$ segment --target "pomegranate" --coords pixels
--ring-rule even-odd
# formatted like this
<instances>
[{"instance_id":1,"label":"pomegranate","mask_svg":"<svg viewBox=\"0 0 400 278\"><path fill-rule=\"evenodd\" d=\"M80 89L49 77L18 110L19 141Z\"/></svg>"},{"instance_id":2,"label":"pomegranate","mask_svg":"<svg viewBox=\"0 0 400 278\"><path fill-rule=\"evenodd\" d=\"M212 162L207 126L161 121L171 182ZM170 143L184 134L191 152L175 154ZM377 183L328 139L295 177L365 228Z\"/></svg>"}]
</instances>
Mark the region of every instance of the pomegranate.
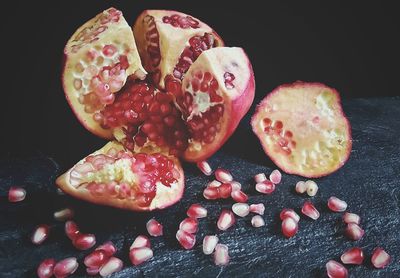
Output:
<instances>
[{"instance_id":1,"label":"pomegranate","mask_svg":"<svg viewBox=\"0 0 400 278\"><path fill-rule=\"evenodd\" d=\"M277 88L271 93L259 104L251 121L253 131L258 137L266 153L276 165L289 174L295 174L306 177L318 177L325 176L339 169L348 160L352 145L350 124L343 112L339 94L336 90L319 83L307 83L298 81L292 84L283 85Z\"/></svg>"},{"instance_id":2,"label":"pomegranate","mask_svg":"<svg viewBox=\"0 0 400 278\"><path fill-rule=\"evenodd\" d=\"M56 180L56 184L64 191L78 198L89 201L94 203L107 205L125 209L136 210L146 210L161 209L177 202L182 197L184 186L184 175L179 162L176 158L167 154L149 152L145 149L138 153L133 153L124 149L121 144L114 142L110 142L102 148L83 159Z\"/></svg>"}]
</instances>

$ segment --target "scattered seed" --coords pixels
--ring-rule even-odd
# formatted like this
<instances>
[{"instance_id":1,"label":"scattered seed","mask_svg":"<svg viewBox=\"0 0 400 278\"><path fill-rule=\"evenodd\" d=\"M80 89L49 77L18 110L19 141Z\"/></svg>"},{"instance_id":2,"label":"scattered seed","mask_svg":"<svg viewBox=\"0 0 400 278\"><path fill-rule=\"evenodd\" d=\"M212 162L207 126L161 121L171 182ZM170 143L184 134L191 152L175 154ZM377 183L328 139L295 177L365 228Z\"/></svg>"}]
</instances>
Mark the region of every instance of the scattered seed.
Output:
<instances>
[{"instance_id":1,"label":"scattered seed","mask_svg":"<svg viewBox=\"0 0 400 278\"><path fill-rule=\"evenodd\" d=\"M257 228L260 227L265 226L265 222L263 218L259 215L256 215L252 217L251 222L252 226Z\"/></svg>"}]
</instances>

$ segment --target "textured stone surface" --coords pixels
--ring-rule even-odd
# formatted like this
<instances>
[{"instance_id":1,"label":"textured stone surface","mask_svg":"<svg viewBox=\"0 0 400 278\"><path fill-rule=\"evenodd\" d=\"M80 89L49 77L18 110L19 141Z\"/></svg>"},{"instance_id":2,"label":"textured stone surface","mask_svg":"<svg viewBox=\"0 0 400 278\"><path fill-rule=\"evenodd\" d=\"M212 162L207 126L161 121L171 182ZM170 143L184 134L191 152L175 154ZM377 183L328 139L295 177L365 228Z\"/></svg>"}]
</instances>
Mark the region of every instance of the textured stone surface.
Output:
<instances>
[{"instance_id":1,"label":"textured stone surface","mask_svg":"<svg viewBox=\"0 0 400 278\"><path fill-rule=\"evenodd\" d=\"M365 265L348 267L351 277L400 277L400 209L400 98L384 98L379 99L357 99L345 101L344 107L352 125L354 142L350 160L342 169L328 177L317 180L320 190L312 200L321 213L321 217L316 222L301 216L299 232L292 239L285 239L280 231L279 211L285 207L294 208L299 214L302 203L309 198L295 194L293 185L302 178L283 174L283 180L272 195L264 196L254 190L253 175L263 171L269 174L275 167L264 154L256 138L250 131L249 117L245 118L237 132L222 150L210 160L213 168L220 166L231 170L235 178L243 184L244 191L250 195L249 203L264 203L266 207L264 218L267 226L256 229L251 227L251 215L238 219L234 227L224 232L217 231L215 223L222 208L230 208L232 200L216 201L206 201L202 196L202 190L208 179L191 165L185 165L187 180L187 189L181 202L169 209L152 213L136 213L92 205L64 196L57 195L54 183L55 177L65 169L59 169L55 161L40 155L24 159L5 159L0 162L0 277L33 277L38 263L49 256L58 260L70 256L77 256L81 265L74 277L85 277L82 259L89 251L76 251L63 233L63 224L52 220L52 212L67 205L76 209L76 220L83 231L96 233L98 244L111 239L119 249L117 255L125 262L125 269L111 277L172 277L180 276L227 277L325 277L325 263L330 259L338 260L342 252L348 248L358 246L366 251ZM152 260L138 267L131 266L128 257L128 249L134 238L141 233L146 234L145 223L152 216L164 224L164 236L151 239L155 256ZM209 210L209 216L201 220L195 248L190 251L182 250L175 239L175 233L180 222L185 216L185 211L192 202L200 202ZM343 235L344 226L341 221L341 214L329 212L326 206L327 199L333 195L345 200L349 205L348 211L359 214L362 218L361 225L366 231L365 237L358 242L348 241ZM203 255L201 247L202 238L208 234L218 234L221 242L228 245L231 258L229 266L222 268L213 265L212 256ZM370 262L371 250L380 245L392 255L392 263L384 270L374 270ZM52 227L49 239L40 246L33 246L28 238L38 223L47 223ZM6 197L10 185L23 185L28 192L26 201L10 205Z\"/></svg>"}]
</instances>

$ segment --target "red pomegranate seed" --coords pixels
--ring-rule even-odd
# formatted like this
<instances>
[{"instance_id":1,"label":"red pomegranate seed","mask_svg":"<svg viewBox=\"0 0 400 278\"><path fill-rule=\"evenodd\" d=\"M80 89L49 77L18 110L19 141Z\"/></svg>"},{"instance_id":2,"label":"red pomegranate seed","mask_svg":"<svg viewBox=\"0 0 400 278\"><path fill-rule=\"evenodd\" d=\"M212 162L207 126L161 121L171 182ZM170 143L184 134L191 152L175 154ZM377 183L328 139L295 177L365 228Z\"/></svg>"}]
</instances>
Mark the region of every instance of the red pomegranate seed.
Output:
<instances>
[{"instance_id":1,"label":"red pomegranate seed","mask_svg":"<svg viewBox=\"0 0 400 278\"><path fill-rule=\"evenodd\" d=\"M31 240L33 244L39 245L45 241L48 237L50 228L49 227L48 225L43 224L36 227L31 237Z\"/></svg>"},{"instance_id":2,"label":"red pomegranate seed","mask_svg":"<svg viewBox=\"0 0 400 278\"><path fill-rule=\"evenodd\" d=\"M219 197L225 199L230 197L231 196L232 188L230 183L224 183L220 186L218 187Z\"/></svg>"},{"instance_id":3,"label":"red pomegranate seed","mask_svg":"<svg viewBox=\"0 0 400 278\"><path fill-rule=\"evenodd\" d=\"M95 245L96 244L96 240L95 235L91 234L79 234L73 241L73 246L79 250L85 250L89 249Z\"/></svg>"},{"instance_id":4,"label":"red pomegranate seed","mask_svg":"<svg viewBox=\"0 0 400 278\"><path fill-rule=\"evenodd\" d=\"M390 263L391 257L383 248L382 248L379 247L374 249L371 259L371 261L375 268L384 268Z\"/></svg>"},{"instance_id":5,"label":"red pomegranate seed","mask_svg":"<svg viewBox=\"0 0 400 278\"><path fill-rule=\"evenodd\" d=\"M72 240L73 240L80 234L79 229L77 225L74 221L67 221L65 224L65 232L68 238Z\"/></svg>"},{"instance_id":6,"label":"red pomegranate seed","mask_svg":"<svg viewBox=\"0 0 400 278\"><path fill-rule=\"evenodd\" d=\"M208 235L204 237L203 242L203 253L207 255L209 255L213 253L216 246L219 240L217 236L215 235Z\"/></svg>"},{"instance_id":7,"label":"red pomegranate seed","mask_svg":"<svg viewBox=\"0 0 400 278\"><path fill-rule=\"evenodd\" d=\"M219 187L222 183L216 180L214 180L210 182L207 184L207 187Z\"/></svg>"},{"instance_id":8,"label":"red pomegranate seed","mask_svg":"<svg viewBox=\"0 0 400 278\"><path fill-rule=\"evenodd\" d=\"M298 222L294 221L296 220L290 217L286 217L282 222L282 232L284 236L288 238L292 237L297 233L298 229Z\"/></svg>"},{"instance_id":9,"label":"red pomegranate seed","mask_svg":"<svg viewBox=\"0 0 400 278\"><path fill-rule=\"evenodd\" d=\"M78 267L79 265L76 258L74 257L70 257L57 262L56 264L54 267L54 268L53 272L56 277L65 277L70 275L74 273Z\"/></svg>"},{"instance_id":10,"label":"red pomegranate seed","mask_svg":"<svg viewBox=\"0 0 400 278\"><path fill-rule=\"evenodd\" d=\"M232 190L232 192L241 190L241 183L240 183L236 181L231 181L233 182L230 182Z\"/></svg>"},{"instance_id":11,"label":"red pomegranate seed","mask_svg":"<svg viewBox=\"0 0 400 278\"><path fill-rule=\"evenodd\" d=\"M73 210L69 208L67 208L54 212L54 216L55 220L60 221L64 221L72 219L74 215L74 211Z\"/></svg>"},{"instance_id":12,"label":"red pomegranate seed","mask_svg":"<svg viewBox=\"0 0 400 278\"><path fill-rule=\"evenodd\" d=\"M154 219L151 219L147 222L146 227L148 232L151 236L155 237L162 236L163 234L163 226L158 221Z\"/></svg>"},{"instance_id":13,"label":"red pomegranate seed","mask_svg":"<svg viewBox=\"0 0 400 278\"><path fill-rule=\"evenodd\" d=\"M205 175L210 176L212 173L212 169L208 162L206 161L202 161L197 163L197 166Z\"/></svg>"},{"instance_id":14,"label":"red pomegranate seed","mask_svg":"<svg viewBox=\"0 0 400 278\"><path fill-rule=\"evenodd\" d=\"M37 274L39 278L50 278L53 274L53 270L56 263L56 261L52 258L48 258L50 259L46 259L41 262L37 269Z\"/></svg>"},{"instance_id":15,"label":"red pomegranate seed","mask_svg":"<svg viewBox=\"0 0 400 278\"><path fill-rule=\"evenodd\" d=\"M150 248L151 246L151 244L149 238L143 235L138 235L130 247L130 250L134 248L141 248L145 247Z\"/></svg>"},{"instance_id":16,"label":"red pomegranate seed","mask_svg":"<svg viewBox=\"0 0 400 278\"><path fill-rule=\"evenodd\" d=\"M99 272L100 276L105 277L119 271L123 268L123 263L120 259L115 257L112 257L101 267Z\"/></svg>"},{"instance_id":17,"label":"red pomegranate seed","mask_svg":"<svg viewBox=\"0 0 400 278\"><path fill-rule=\"evenodd\" d=\"M258 173L260 174L256 174L254 177L254 179L256 183L260 183L266 180L267 180L266 175L263 173Z\"/></svg>"},{"instance_id":18,"label":"red pomegranate seed","mask_svg":"<svg viewBox=\"0 0 400 278\"><path fill-rule=\"evenodd\" d=\"M197 219L193 218L186 218L180 223L179 228L179 229L192 234L196 233L198 230L198 223Z\"/></svg>"},{"instance_id":19,"label":"red pomegranate seed","mask_svg":"<svg viewBox=\"0 0 400 278\"><path fill-rule=\"evenodd\" d=\"M302 194L306 192L307 191L307 187L305 182L303 181L299 181L298 183L297 181L295 188L296 192Z\"/></svg>"},{"instance_id":20,"label":"red pomegranate seed","mask_svg":"<svg viewBox=\"0 0 400 278\"><path fill-rule=\"evenodd\" d=\"M229 263L230 259L228 251L228 246L224 244L217 244L215 248L214 258L214 262L216 266L222 265L220 266L226 265Z\"/></svg>"},{"instance_id":21,"label":"red pomegranate seed","mask_svg":"<svg viewBox=\"0 0 400 278\"><path fill-rule=\"evenodd\" d=\"M351 248L344 252L341 257L341 261L345 264L352 264L361 265L363 262L364 258L364 254L362 249L358 247L353 247L355 248Z\"/></svg>"},{"instance_id":22,"label":"red pomegranate seed","mask_svg":"<svg viewBox=\"0 0 400 278\"><path fill-rule=\"evenodd\" d=\"M96 250L91 253L87 255L84 259L84 263L86 267L91 268L98 268L102 266L108 259L109 258L106 254L104 250Z\"/></svg>"},{"instance_id":23,"label":"red pomegranate seed","mask_svg":"<svg viewBox=\"0 0 400 278\"><path fill-rule=\"evenodd\" d=\"M329 198L328 201L327 206L328 204L329 209L335 212L344 212L347 208L347 203L344 201L339 199L339 198L333 196Z\"/></svg>"},{"instance_id":24,"label":"red pomegranate seed","mask_svg":"<svg viewBox=\"0 0 400 278\"><path fill-rule=\"evenodd\" d=\"M314 220L316 220L320 217L320 213L319 212L310 201L306 201L303 205L302 209L302 213L307 216Z\"/></svg>"},{"instance_id":25,"label":"red pomegranate seed","mask_svg":"<svg viewBox=\"0 0 400 278\"><path fill-rule=\"evenodd\" d=\"M258 227L265 226L265 222L263 218L259 215L256 215L252 217L251 222L252 226L258 228Z\"/></svg>"},{"instance_id":26,"label":"red pomegranate seed","mask_svg":"<svg viewBox=\"0 0 400 278\"><path fill-rule=\"evenodd\" d=\"M153 250L148 247L142 247L140 248L135 248L131 249L129 253L129 257L133 265L137 266L149 260L153 257Z\"/></svg>"},{"instance_id":27,"label":"red pomegranate seed","mask_svg":"<svg viewBox=\"0 0 400 278\"><path fill-rule=\"evenodd\" d=\"M326 267L327 274L329 278L347 278L348 276L348 272L346 268L341 264L333 260L331 260L327 262Z\"/></svg>"},{"instance_id":28,"label":"red pomegranate seed","mask_svg":"<svg viewBox=\"0 0 400 278\"><path fill-rule=\"evenodd\" d=\"M264 204L260 203L258 204L251 204L250 207L250 212L259 214L260 215L264 215L265 209L265 208Z\"/></svg>"},{"instance_id":29,"label":"red pomegranate seed","mask_svg":"<svg viewBox=\"0 0 400 278\"><path fill-rule=\"evenodd\" d=\"M288 217L292 218L296 222L298 223L300 219L300 217L294 210L285 208L281 211L280 215L280 219L283 220Z\"/></svg>"},{"instance_id":30,"label":"red pomegranate seed","mask_svg":"<svg viewBox=\"0 0 400 278\"><path fill-rule=\"evenodd\" d=\"M260 183L257 183L255 187L256 191L257 191L264 194L270 194L274 192L275 188L275 184L268 180L266 180Z\"/></svg>"},{"instance_id":31,"label":"red pomegranate seed","mask_svg":"<svg viewBox=\"0 0 400 278\"><path fill-rule=\"evenodd\" d=\"M219 198L219 194L218 187L206 187L203 192L203 194L204 198L210 200L214 200Z\"/></svg>"},{"instance_id":32,"label":"red pomegranate seed","mask_svg":"<svg viewBox=\"0 0 400 278\"><path fill-rule=\"evenodd\" d=\"M236 190L238 191L233 191L231 192L231 196L233 200L240 203L244 203L248 201L248 197L247 194L246 194L240 190Z\"/></svg>"},{"instance_id":33,"label":"red pomegranate seed","mask_svg":"<svg viewBox=\"0 0 400 278\"><path fill-rule=\"evenodd\" d=\"M91 276L94 276L99 274L100 268L86 268L86 273Z\"/></svg>"},{"instance_id":34,"label":"red pomegranate seed","mask_svg":"<svg viewBox=\"0 0 400 278\"><path fill-rule=\"evenodd\" d=\"M269 179L272 183L277 184L279 184L281 181L282 176L280 171L276 169L277 170L273 170L269 177Z\"/></svg>"},{"instance_id":35,"label":"red pomegranate seed","mask_svg":"<svg viewBox=\"0 0 400 278\"><path fill-rule=\"evenodd\" d=\"M348 224L351 223L360 224L360 220L361 220L359 215L353 213L345 212L343 216L343 222Z\"/></svg>"},{"instance_id":36,"label":"red pomegranate seed","mask_svg":"<svg viewBox=\"0 0 400 278\"><path fill-rule=\"evenodd\" d=\"M345 230L345 235L350 239L355 241L361 239L363 236L365 232L364 231L361 227L354 223L348 223Z\"/></svg>"},{"instance_id":37,"label":"red pomegranate seed","mask_svg":"<svg viewBox=\"0 0 400 278\"><path fill-rule=\"evenodd\" d=\"M221 230L226 230L232 226L233 226L235 222L235 218L233 213L229 210L223 210L221 213L217 222L217 227Z\"/></svg>"},{"instance_id":38,"label":"red pomegranate seed","mask_svg":"<svg viewBox=\"0 0 400 278\"><path fill-rule=\"evenodd\" d=\"M207 209L206 209L199 204L192 204L187 211L187 216L194 218L202 218L207 217Z\"/></svg>"},{"instance_id":39,"label":"red pomegranate seed","mask_svg":"<svg viewBox=\"0 0 400 278\"><path fill-rule=\"evenodd\" d=\"M109 257L113 256L116 252L117 250L113 243L110 241L107 242L97 247L95 250L103 250L105 253L107 257Z\"/></svg>"},{"instance_id":40,"label":"red pomegranate seed","mask_svg":"<svg viewBox=\"0 0 400 278\"><path fill-rule=\"evenodd\" d=\"M176 238L182 247L187 250L192 249L195 244L196 240L195 235L191 234L181 230L178 230L176 234Z\"/></svg>"},{"instance_id":41,"label":"red pomegranate seed","mask_svg":"<svg viewBox=\"0 0 400 278\"><path fill-rule=\"evenodd\" d=\"M15 186L11 186L9 190L8 197L9 202L19 202L24 200L26 196L26 192L23 188Z\"/></svg>"},{"instance_id":42,"label":"red pomegranate seed","mask_svg":"<svg viewBox=\"0 0 400 278\"><path fill-rule=\"evenodd\" d=\"M227 169L218 168L215 172L215 176L217 180L223 183L227 183L233 181L233 178L229 171L225 170Z\"/></svg>"},{"instance_id":43,"label":"red pomegranate seed","mask_svg":"<svg viewBox=\"0 0 400 278\"><path fill-rule=\"evenodd\" d=\"M315 182L311 180L307 180L305 183L307 195L311 196L312 197L316 195L318 191L318 187L316 183Z\"/></svg>"},{"instance_id":44,"label":"red pomegranate seed","mask_svg":"<svg viewBox=\"0 0 400 278\"><path fill-rule=\"evenodd\" d=\"M248 215L250 211L249 205L245 203L236 203L232 205L232 211L237 215L241 217L244 217Z\"/></svg>"}]
</instances>

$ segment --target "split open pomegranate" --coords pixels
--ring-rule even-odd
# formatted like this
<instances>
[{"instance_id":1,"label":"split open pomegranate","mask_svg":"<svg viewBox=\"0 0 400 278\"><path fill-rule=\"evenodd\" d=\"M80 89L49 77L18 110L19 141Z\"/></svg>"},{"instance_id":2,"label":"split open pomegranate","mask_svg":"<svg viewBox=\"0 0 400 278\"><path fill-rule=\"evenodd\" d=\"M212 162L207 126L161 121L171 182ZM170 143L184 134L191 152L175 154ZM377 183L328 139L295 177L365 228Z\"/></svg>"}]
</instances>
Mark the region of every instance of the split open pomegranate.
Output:
<instances>
[{"instance_id":1,"label":"split open pomegranate","mask_svg":"<svg viewBox=\"0 0 400 278\"><path fill-rule=\"evenodd\" d=\"M350 124L344 114L341 104L339 93L335 90L319 83L296 82L292 84L282 85L266 96L258 106L251 120L252 127L254 132L260 140L265 152L277 166L287 173L308 177L321 177L331 173L342 167L349 157L352 145Z\"/></svg>"}]
</instances>

